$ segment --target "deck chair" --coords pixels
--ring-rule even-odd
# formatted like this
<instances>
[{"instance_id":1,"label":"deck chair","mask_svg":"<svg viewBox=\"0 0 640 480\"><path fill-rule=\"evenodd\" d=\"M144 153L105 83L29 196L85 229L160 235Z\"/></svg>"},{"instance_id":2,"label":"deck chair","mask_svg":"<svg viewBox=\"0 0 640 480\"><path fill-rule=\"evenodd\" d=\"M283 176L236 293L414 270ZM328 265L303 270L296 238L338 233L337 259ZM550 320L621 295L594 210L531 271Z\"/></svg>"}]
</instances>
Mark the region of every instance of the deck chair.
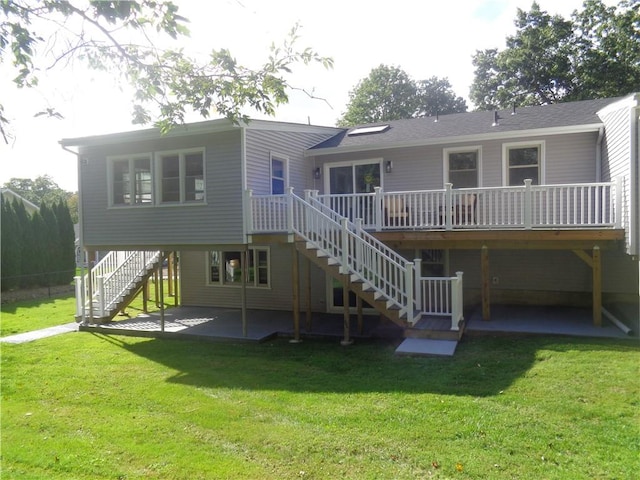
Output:
<instances>
[{"instance_id":1,"label":"deck chair","mask_svg":"<svg viewBox=\"0 0 640 480\"><path fill-rule=\"evenodd\" d=\"M384 200L384 208L385 222L387 226L406 226L408 222L409 212L406 206L403 198L397 197L386 197Z\"/></svg>"},{"instance_id":2,"label":"deck chair","mask_svg":"<svg viewBox=\"0 0 640 480\"><path fill-rule=\"evenodd\" d=\"M460 196L457 208L457 216L459 225L467 225L475 223L475 210L477 199L476 194L467 194Z\"/></svg>"}]
</instances>

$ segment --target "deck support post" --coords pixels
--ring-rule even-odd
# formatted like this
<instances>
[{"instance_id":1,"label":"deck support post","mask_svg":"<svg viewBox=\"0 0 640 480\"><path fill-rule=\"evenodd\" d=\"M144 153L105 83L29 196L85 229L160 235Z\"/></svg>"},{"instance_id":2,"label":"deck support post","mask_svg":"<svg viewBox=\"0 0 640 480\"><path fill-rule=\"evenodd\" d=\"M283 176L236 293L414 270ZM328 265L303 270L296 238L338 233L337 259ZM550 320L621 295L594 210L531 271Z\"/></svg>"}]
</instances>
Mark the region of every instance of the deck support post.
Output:
<instances>
[{"instance_id":1,"label":"deck support post","mask_svg":"<svg viewBox=\"0 0 640 480\"><path fill-rule=\"evenodd\" d=\"M170 252L167 256L167 267L168 289L168 296L170 297L174 296L173 279L173 264L172 260L173 256L173 252Z\"/></svg>"},{"instance_id":2,"label":"deck support post","mask_svg":"<svg viewBox=\"0 0 640 480\"><path fill-rule=\"evenodd\" d=\"M602 277L601 256L600 247L596 245L593 247L591 256L587 253L581 250L574 250L572 251L592 269L592 309L593 325L600 328L602 324Z\"/></svg>"},{"instance_id":3,"label":"deck support post","mask_svg":"<svg viewBox=\"0 0 640 480\"><path fill-rule=\"evenodd\" d=\"M242 271L241 294L241 313L242 333L243 337L248 337L247 316L247 299L246 299L248 271L248 251L246 249L241 252L241 267Z\"/></svg>"},{"instance_id":4,"label":"deck support post","mask_svg":"<svg viewBox=\"0 0 640 480\"><path fill-rule=\"evenodd\" d=\"M157 273L159 280L157 285L156 292L159 292L160 308L160 322L161 332L165 332L165 321L164 298L164 292L163 269L163 263L162 261L163 255L161 255Z\"/></svg>"},{"instance_id":5,"label":"deck support post","mask_svg":"<svg viewBox=\"0 0 640 480\"><path fill-rule=\"evenodd\" d=\"M481 285L482 307L482 318L486 321L490 320L490 289L491 281L490 283L489 252L487 245L483 245L481 251Z\"/></svg>"},{"instance_id":6,"label":"deck support post","mask_svg":"<svg viewBox=\"0 0 640 480\"><path fill-rule=\"evenodd\" d=\"M143 313L148 313L148 296L149 298L148 290L148 286L149 278L147 277L144 281L142 288Z\"/></svg>"},{"instance_id":7,"label":"deck support post","mask_svg":"<svg viewBox=\"0 0 640 480\"><path fill-rule=\"evenodd\" d=\"M173 271L174 294L174 306L178 307L179 299L178 276L178 258L177 251L174 251L172 259L174 264Z\"/></svg>"},{"instance_id":8,"label":"deck support post","mask_svg":"<svg viewBox=\"0 0 640 480\"><path fill-rule=\"evenodd\" d=\"M306 261L306 290L307 288L306 296L307 300L306 309L306 328L307 332L310 332L312 328L312 310L311 306L312 298L311 268L311 260L307 258Z\"/></svg>"},{"instance_id":9,"label":"deck support post","mask_svg":"<svg viewBox=\"0 0 640 480\"><path fill-rule=\"evenodd\" d=\"M357 326L359 335L363 335L364 328L363 319L363 309L362 300L360 296L356 296L357 308Z\"/></svg>"},{"instance_id":10,"label":"deck support post","mask_svg":"<svg viewBox=\"0 0 640 480\"><path fill-rule=\"evenodd\" d=\"M350 309L349 302L350 278L348 273L344 273L346 274L342 274L343 292L343 317L344 337L340 344L343 346L347 346L353 343L350 337Z\"/></svg>"},{"instance_id":11,"label":"deck support post","mask_svg":"<svg viewBox=\"0 0 640 480\"><path fill-rule=\"evenodd\" d=\"M597 327L602 327L602 289L601 266L601 259L600 248L594 245L592 255L592 268L593 286L592 290L593 300L593 325Z\"/></svg>"},{"instance_id":12,"label":"deck support post","mask_svg":"<svg viewBox=\"0 0 640 480\"><path fill-rule=\"evenodd\" d=\"M290 340L290 343L301 343L300 334L300 310L299 305L300 301L299 270L298 252L294 243L292 243L292 303L294 326L294 338Z\"/></svg>"},{"instance_id":13,"label":"deck support post","mask_svg":"<svg viewBox=\"0 0 640 480\"><path fill-rule=\"evenodd\" d=\"M88 323L93 323L94 316L93 297L93 288L94 288L92 280L92 271L94 263L95 252L91 250L87 250L88 266L88 272L87 276L88 282L88 290L89 308Z\"/></svg>"}]
</instances>

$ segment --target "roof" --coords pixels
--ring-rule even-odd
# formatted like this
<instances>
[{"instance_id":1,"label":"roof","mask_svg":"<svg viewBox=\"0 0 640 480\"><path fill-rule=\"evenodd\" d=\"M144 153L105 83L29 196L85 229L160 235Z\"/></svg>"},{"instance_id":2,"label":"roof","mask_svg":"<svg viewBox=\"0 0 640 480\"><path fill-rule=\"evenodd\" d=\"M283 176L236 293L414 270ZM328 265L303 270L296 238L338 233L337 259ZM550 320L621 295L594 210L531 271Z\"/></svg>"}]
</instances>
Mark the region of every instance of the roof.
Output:
<instances>
[{"instance_id":1,"label":"roof","mask_svg":"<svg viewBox=\"0 0 640 480\"><path fill-rule=\"evenodd\" d=\"M601 109L621 99L619 98L602 99L570 102L539 106L493 111L481 111L408 119L357 126L351 129L345 129L333 137L309 149L306 155L311 156L347 151L366 150L469 141L480 139L503 138L519 136L542 135L591 131L597 131L603 124L597 113ZM356 128L358 129L389 124L389 128L377 132L349 135Z\"/></svg>"},{"instance_id":2,"label":"roof","mask_svg":"<svg viewBox=\"0 0 640 480\"><path fill-rule=\"evenodd\" d=\"M16 200L23 203L27 212L31 214L37 211L39 211L39 207L33 203L23 197L17 193L7 188L0 188L0 194L8 201L12 201Z\"/></svg>"},{"instance_id":3,"label":"roof","mask_svg":"<svg viewBox=\"0 0 640 480\"><path fill-rule=\"evenodd\" d=\"M115 144L145 140L151 140L163 137L167 138L227 131L242 128L250 130L270 130L293 131L324 133L333 133L341 130L338 128L267 120L253 119L246 123L236 124L225 118L179 125L164 134L157 128L153 128L75 138L66 138L58 141L63 147L74 146L86 146Z\"/></svg>"}]
</instances>

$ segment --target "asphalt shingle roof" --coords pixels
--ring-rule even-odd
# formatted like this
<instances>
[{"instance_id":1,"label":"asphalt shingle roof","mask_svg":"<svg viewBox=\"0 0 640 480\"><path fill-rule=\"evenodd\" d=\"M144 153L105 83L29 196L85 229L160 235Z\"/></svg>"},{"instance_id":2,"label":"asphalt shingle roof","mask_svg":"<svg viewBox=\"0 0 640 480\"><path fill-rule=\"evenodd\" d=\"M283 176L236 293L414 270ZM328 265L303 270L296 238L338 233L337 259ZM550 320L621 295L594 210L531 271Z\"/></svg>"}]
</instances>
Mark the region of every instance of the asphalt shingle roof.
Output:
<instances>
[{"instance_id":1,"label":"asphalt shingle roof","mask_svg":"<svg viewBox=\"0 0 640 480\"><path fill-rule=\"evenodd\" d=\"M596 112L621 98L609 98L593 100L579 101L532 107L518 107L513 115L511 109L498 111L498 125L494 125L494 111L482 111L442 115L436 120L435 116L375 123L369 125L380 125L389 124L390 128L383 132L349 136L348 132L354 129L346 129L333 137L315 146L310 150L315 151L330 148L346 148L350 149L384 147L390 145L414 144L420 142L447 138L511 132L598 124L602 123Z\"/></svg>"}]
</instances>

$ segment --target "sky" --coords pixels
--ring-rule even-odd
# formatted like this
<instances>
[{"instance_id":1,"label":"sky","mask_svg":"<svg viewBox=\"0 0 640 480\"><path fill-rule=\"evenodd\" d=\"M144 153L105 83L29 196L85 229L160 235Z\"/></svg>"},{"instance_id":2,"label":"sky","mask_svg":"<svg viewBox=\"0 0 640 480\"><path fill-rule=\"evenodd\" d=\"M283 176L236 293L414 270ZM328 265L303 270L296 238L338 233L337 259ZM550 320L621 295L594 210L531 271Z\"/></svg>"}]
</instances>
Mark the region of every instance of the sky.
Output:
<instances>
[{"instance_id":1,"label":"sky","mask_svg":"<svg viewBox=\"0 0 640 480\"><path fill-rule=\"evenodd\" d=\"M515 33L514 21L517 9L530 10L532 0L395 0L391 2L375 2L364 0L174 0L181 14L189 19L190 38L178 41L187 53L205 54L212 49L228 48L241 65L258 68L266 61L272 43L281 44L295 24L299 24L297 45L302 48L310 47L321 55L333 58L334 68L326 71L321 65L296 65L289 81L297 89L289 93L289 104L279 107L275 117L266 117L247 110L250 116L288 122L333 126L346 109L350 91L375 68L382 64L401 68L415 81L432 77L447 78L455 94L466 99L469 109L474 108L468 98L473 76L472 56L476 51L491 48L504 49L506 37ZM15 73L5 64L0 64L0 101L11 124L12 139L8 145L0 140L0 185L14 178L32 178L48 174L62 189L77 191L76 156L62 149L60 139L120 132L144 128L131 124L131 97L126 85L120 85L115 78L88 69L77 62L73 65L46 71L36 89L17 89L11 80ZM582 7L582 0L537 0L542 10L569 18L571 12ZM33 115L47 107L55 107L65 118L57 119ZM203 120L195 116L188 121ZM305 91L318 98L311 98Z\"/></svg>"}]
</instances>

